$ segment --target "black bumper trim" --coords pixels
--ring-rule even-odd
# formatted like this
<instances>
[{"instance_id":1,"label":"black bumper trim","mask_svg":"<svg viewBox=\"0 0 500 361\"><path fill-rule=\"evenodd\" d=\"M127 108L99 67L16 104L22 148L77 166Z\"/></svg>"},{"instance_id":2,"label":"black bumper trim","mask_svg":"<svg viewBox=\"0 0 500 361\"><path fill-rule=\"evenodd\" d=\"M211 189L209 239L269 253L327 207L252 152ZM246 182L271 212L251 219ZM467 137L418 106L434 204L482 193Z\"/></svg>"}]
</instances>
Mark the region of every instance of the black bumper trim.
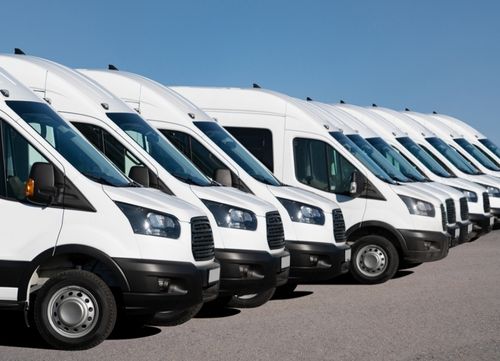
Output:
<instances>
[{"instance_id":1,"label":"black bumper trim","mask_svg":"<svg viewBox=\"0 0 500 361\"><path fill-rule=\"evenodd\" d=\"M405 261L418 263L419 262L427 262L439 260L447 256L449 249L449 242L450 236L445 233L428 231L406 230L398 229L404 240L406 249L403 252L403 257Z\"/></svg>"},{"instance_id":2,"label":"black bumper trim","mask_svg":"<svg viewBox=\"0 0 500 361\"><path fill-rule=\"evenodd\" d=\"M116 258L114 260L122 270L126 277L130 286L130 291L122 294L123 306L128 313L148 313L184 309L200 303L215 299L217 295L218 281L208 285L208 278L209 270L219 268L219 264L215 262L203 267L197 267L193 264L188 262L181 262ZM169 279L169 286L167 290L159 289L158 278Z\"/></svg>"},{"instance_id":3,"label":"black bumper trim","mask_svg":"<svg viewBox=\"0 0 500 361\"><path fill-rule=\"evenodd\" d=\"M458 224L460 228L460 236L458 240L458 244L461 244L469 242L472 238L474 234L474 231L468 232L468 229L469 225L473 225L471 221L467 220L468 221L462 221L456 224Z\"/></svg>"},{"instance_id":4,"label":"black bumper trim","mask_svg":"<svg viewBox=\"0 0 500 361\"><path fill-rule=\"evenodd\" d=\"M338 246L332 243L311 242L297 241L286 241L286 247L290 253L291 257L291 265L289 279L296 282L307 281L318 281L327 280L344 273L348 272L350 262L346 262L345 257L346 251L351 248L347 245ZM311 257L316 257L312 261Z\"/></svg>"},{"instance_id":5,"label":"black bumper trim","mask_svg":"<svg viewBox=\"0 0 500 361\"><path fill-rule=\"evenodd\" d=\"M459 225L457 224L453 225L447 225L447 232L450 236L449 247L454 247L459 244L459 240L460 234L459 232L458 237L455 237L455 232L458 228L459 230Z\"/></svg>"},{"instance_id":6,"label":"black bumper trim","mask_svg":"<svg viewBox=\"0 0 500 361\"><path fill-rule=\"evenodd\" d=\"M489 233L492 229L492 225L491 227L490 222L491 217L494 217L490 214L486 215L487 214L469 214L469 220L474 223L475 227L476 233L478 235Z\"/></svg>"},{"instance_id":7,"label":"black bumper trim","mask_svg":"<svg viewBox=\"0 0 500 361\"><path fill-rule=\"evenodd\" d=\"M287 282L290 268L281 269L281 258L290 254L286 250L273 254L263 251L224 249L215 249L216 259L220 262L221 268L220 288L218 293L228 295L239 295L259 293L284 284Z\"/></svg>"}]
</instances>

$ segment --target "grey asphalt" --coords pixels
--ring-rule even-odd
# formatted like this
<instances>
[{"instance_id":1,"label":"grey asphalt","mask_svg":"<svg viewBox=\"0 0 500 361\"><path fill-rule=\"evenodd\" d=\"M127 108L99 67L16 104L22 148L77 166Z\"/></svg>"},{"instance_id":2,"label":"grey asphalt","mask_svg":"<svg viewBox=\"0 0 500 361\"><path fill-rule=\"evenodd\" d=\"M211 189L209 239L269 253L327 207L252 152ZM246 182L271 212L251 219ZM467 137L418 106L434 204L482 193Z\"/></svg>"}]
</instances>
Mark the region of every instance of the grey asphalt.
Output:
<instances>
[{"instance_id":1,"label":"grey asphalt","mask_svg":"<svg viewBox=\"0 0 500 361\"><path fill-rule=\"evenodd\" d=\"M240 310L226 309L216 314L204 311L200 316L181 326L169 328L148 327L135 334L127 333L115 336L96 348L81 352L63 352L48 349L33 332L20 326L15 314L0 313L0 360L251 360L496 360L500 360L500 231L496 231L474 242L452 249L448 257L442 261L424 264L414 269L399 272L395 279L381 285L368 286L355 284L348 276L323 284L300 285L291 298L273 300L258 309Z\"/></svg>"}]
</instances>

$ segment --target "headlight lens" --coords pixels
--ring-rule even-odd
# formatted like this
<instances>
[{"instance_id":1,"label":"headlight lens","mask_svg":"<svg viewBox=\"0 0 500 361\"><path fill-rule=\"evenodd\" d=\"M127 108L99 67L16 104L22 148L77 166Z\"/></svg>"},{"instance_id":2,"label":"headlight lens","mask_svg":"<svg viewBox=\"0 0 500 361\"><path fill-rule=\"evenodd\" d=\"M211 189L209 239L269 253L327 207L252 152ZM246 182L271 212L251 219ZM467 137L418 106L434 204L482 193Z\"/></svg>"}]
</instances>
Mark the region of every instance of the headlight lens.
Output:
<instances>
[{"instance_id":1,"label":"headlight lens","mask_svg":"<svg viewBox=\"0 0 500 361\"><path fill-rule=\"evenodd\" d=\"M180 237L180 224L178 220L175 216L141 207L120 202L116 202L117 205L122 211L128 219L133 229L134 233L176 239Z\"/></svg>"},{"instance_id":2,"label":"headlight lens","mask_svg":"<svg viewBox=\"0 0 500 361\"><path fill-rule=\"evenodd\" d=\"M478 201L477 193L464 189L456 187L452 187L462 192L465 196L467 200L467 201L475 203Z\"/></svg>"},{"instance_id":3,"label":"headlight lens","mask_svg":"<svg viewBox=\"0 0 500 361\"><path fill-rule=\"evenodd\" d=\"M410 197L400 195L399 196L406 205L410 213L411 214L430 217L435 217L435 210L434 206L430 203L425 201Z\"/></svg>"},{"instance_id":4,"label":"headlight lens","mask_svg":"<svg viewBox=\"0 0 500 361\"><path fill-rule=\"evenodd\" d=\"M216 220L218 226L221 227L249 230L253 231L257 229L257 219L255 214L251 211L235 207L225 204L207 200L203 200L204 203L213 215Z\"/></svg>"},{"instance_id":5,"label":"headlight lens","mask_svg":"<svg viewBox=\"0 0 500 361\"><path fill-rule=\"evenodd\" d=\"M479 184L482 186L486 188L487 190L487 192L490 197L500 197L500 189L496 187L491 186L482 184Z\"/></svg>"},{"instance_id":6,"label":"headlight lens","mask_svg":"<svg viewBox=\"0 0 500 361\"><path fill-rule=\"evenodd\" d=\"M324 213L320 208L309 205L291 200L281 198L277 198L283 205L287 211L290 217L293 222L307 223L309 224L324 225L325 221L325 217Z\"/></svg>"}]
</instances>

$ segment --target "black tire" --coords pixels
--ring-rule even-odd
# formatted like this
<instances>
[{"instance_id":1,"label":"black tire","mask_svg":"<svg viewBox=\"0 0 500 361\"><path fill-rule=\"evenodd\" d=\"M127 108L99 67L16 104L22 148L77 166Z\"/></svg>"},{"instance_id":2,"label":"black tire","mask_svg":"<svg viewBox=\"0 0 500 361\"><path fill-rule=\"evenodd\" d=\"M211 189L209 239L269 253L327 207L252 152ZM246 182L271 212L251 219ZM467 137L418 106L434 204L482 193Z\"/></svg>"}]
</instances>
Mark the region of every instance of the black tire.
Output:
<instances>
[{"instance_id":1,"label":"black tire","mask_svg":"<svg viewBox=\"0 0 500 361\"><path fill-rule=\"evenodd\" d=\"M258 293L254 295L242 295L240 296L236 295L232 296L227 305L230 307L239 308L253 308L258 307L264 304L270 300L274 294L276 287L268 290Z\"/></svg>"},{"instance_id":2,"label":"black tire","mask_svg":"<svg viewBox=\"0 0 500 361\"><path fill-rule=\"evenodd\" d=\"M368 235L362 237L355 241L351 248L352 249L351 266L351 275L359 282L365 284L377 284L385 282L393 277L398 270L399 262L399 255L393 243L381 236L377 235Z\"/></svg>"},{"instance_id":3,"label":"black tire","mask_svg":"<svg viewBox=\"0 0 500 361\"><path fill-rule=\"evenodd\" d=\"M289 281L286 284L281 286L277 287L275 293L274 292L274 297L283 298L285 298L289 296L294 292L298 285L298 283Z\"/></svg>"},{"instance_id":4,"label":"black tire","mask_svg":"<svg viewBox=\"0 0 500 361\"><path fill-rule=\"evenodd\" d=\"M401 261L400 264L399 269L409 269L417 267L421 265L423 263L421 262L411 262Z\"/></svg>"},{"instance_id":5,"label":"black tire","mask_svg":"<svg viewBox=\"0 0 500 361\"><path fill-rule=\"evenodd\" d=\"M34 319L38 332L46 342L54 348L66 350L82 350L91 348L96 346L105 340L113 330L116 321L117 311L115 299L111 291L104 281L94 274L83 270L69 270L60 273L48 280L38 292L34 306ZM73 337L67 337L73 332ZM77 319L83 323L77 323Z\"/></svg>"},{"instance_id":6,"label":"black tire","mask_svg":"<svg viewBox=\"0 0 500 361\"><path fill-rule=\"evenodd\" d=\"M162 312L157 313L152 320L152 321L147 324L158 326L175 326L180 325L188 321L194 317L200 311L203 306L203 302L187 309L174 311Z\"/></svg>"}]
</instances>

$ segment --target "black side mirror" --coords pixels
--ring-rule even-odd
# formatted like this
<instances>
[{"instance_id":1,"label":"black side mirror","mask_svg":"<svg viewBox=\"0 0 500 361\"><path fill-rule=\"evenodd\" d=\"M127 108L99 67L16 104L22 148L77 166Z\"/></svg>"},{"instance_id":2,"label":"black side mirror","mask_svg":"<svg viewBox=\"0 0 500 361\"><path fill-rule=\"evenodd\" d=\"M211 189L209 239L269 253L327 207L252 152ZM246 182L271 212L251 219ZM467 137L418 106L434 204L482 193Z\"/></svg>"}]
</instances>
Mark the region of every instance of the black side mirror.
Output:
<instances>
[{"instance_id":1,"label":"black side mirror","mask_svg":"<svg viewBox=\"0 0 500 361\"><path fill-rule=\"evenodd\" d=\"M217 169L215 172L215 181L220 184L227 187L231 187L232 185L232 178L231 171L228 169L223 168L225 169Z\"/></svg>"},{"instance_id":2,"label":"black side mirror","mask_svg":"<svg viewBox=\"0 0 500 361\"><path fill-rule=\"evenodd\" d=\"M359 172L356 169L352 174L349 190L350 195L354 198L359 197L365 190L367 185L367 181L364 175Z\"/></svg>"},{"instance_id":3,"label":"black side mirror","mask_svg":"<svg viewBox=\"0 0 500 361\"><path fill-rule=\"evenodd\" d=\"M129 177L136 182L146 187L150 187L150 182L149 171L146 167L142 166L132 166L129 172Z\"/></svg>"},{"instance_id":4,"label":"black side mirror","mask_svg":"<svg viewBox=\"0 0 500 361\"><path fill-rule=\"evenodd\" d=\"M35 204L50 205L56 198L57 194L57 190L55 182L55 170L52 164L41 162L37 162L32 165L28 179L25 186L25 193L27 200Z\"/></svg>"}]
</instances>

